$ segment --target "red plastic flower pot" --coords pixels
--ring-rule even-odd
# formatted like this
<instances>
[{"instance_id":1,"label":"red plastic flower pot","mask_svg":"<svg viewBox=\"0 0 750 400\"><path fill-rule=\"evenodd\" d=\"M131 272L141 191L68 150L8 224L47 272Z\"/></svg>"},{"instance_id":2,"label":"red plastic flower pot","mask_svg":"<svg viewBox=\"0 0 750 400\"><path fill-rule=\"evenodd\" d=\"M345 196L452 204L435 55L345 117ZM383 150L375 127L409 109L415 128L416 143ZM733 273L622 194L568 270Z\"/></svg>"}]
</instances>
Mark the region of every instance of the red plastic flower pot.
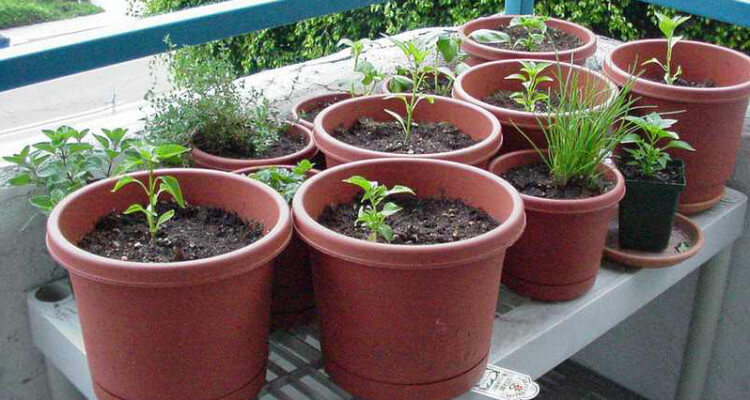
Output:
<instances>
[{"instance_id":1,"label":"red plastic flower pot","mask_svg":"<svg viewBox=\"0 0 750 400\"><path fill-rule=\"evenodd\" d=\"M533 148L528 140L520 133L519 129L535 143L539 148L546 148L547 144L541 127L546 125L549 114L545 113L535 113L500 107L484 102L483 99L498 90L522 91L523 87L520 81L504 79L509 75L519 73L522 66L517 59L485 63L471 68L463 73L457 78L453 88L453 98L469 102L489 111L500 120L503 128L504 142L500 154L505 154L514 151ZM607 98L601 98L602 103L612 99L617 96L617 86L601 74L582 67L565 63L559 63L560 72L566 77L570 72L579 74L578 87L583 87L593 81L603 92L607 90L612 94ZM539 90L543 90L559 88L559 81L550 82L542 82L539 86ZM541 75L554 78L558 71L557 63L546 69Z\"/></svg>"},{"instance_id":2,"label":"red plastic flower pot","mask_svg":"<svg viewBox=\"0 0 750 400\"><path fill-rule=\"evenodd\" d=\"M617 205L625 193L624 178L616 168L603 164L601 168L605 177L615 183L614 188L598 196L582 199L569 200L547 199L521 194L528 219L527 227L522 237L507 251L503 283L518 294L539 300L551 301L568 300L581 296L593 286L599 270L609 224L617 212ZM534 149L502 155L491 162L489 172L499 175L517 167L542 162L539 155Z\"/></svg>"},{"instance_id":3,"label":"red plastic flower pot","mask_svg":"<svg viewBox=\"0 0 750 400\"><path fill-rule=\"evenodd\" d=\"M500 60L527 59L570 62L581 65L596 52L597 37L592 31L580 25L560 19L550 18L547 22L548 27L562 30L579 38L583 45L574 49L552 52L535 52L501 49L486 45L469 38L471 33L480 29L496 29L500 26L507 26L516 15L494 15L473 20L460 27L458 32L463 41L462 49L471 56L466 62L470 65L476 65L490 61Z\"/></svg>"},{"instance_id":4,"label":"red plastic flower pot","mask_svg":"<svg viewBox=\"0 0 750 400\"><path fill-rule=\"evenodd\" d=\"M283 198L264 184L231 173L198 169L175 169L155 171L177 177L187 202L196 205L211 205L263 223L266 228L266 235L251 245L222 255L198 260L169 263L139 263L106 258L89 253L76 246L77 242L90 231L101 217L113 211L121 212L134 202L146 203L146 197L137 185L130 185L115 193L110 192L117 178L91 184L70 195L57 206L49 217L47 227L47 247L53 258L69 271L76 297L87 357L96 395L101 400L161 400L165 399L242 400L253 398L265 383L268 346L271 275L270 263L284 248L293 234L289 209ZM147 173L141 172L133 176L143 180Z\"/></svg>"},{"instance_id":5,"label":"red plastic flower pot","mask_svg":"<svg viewBox=\"0 0 750 400\"><path fill-rule=\"evenodd\" d=\"M286 329L313 321L316 314L309 253L309 248L305 242L301 240L295 231L288 245L272 262L272 275L271 328ZM273 166L257 166L234 171L239 174L246 175ZM308 177L313 176L321 171L312 168L308 173ZM277 165L273 167L291 169L295 166L283 165Z\"/></svg>"},{"instance_id":6,"label":"red plastic flower pot","mask_svg":"<svg viewBox=\"0 0 750 400\"><path fill-rule=\"evenodd\" d=\"M312 159L318 152L315 142L309 129L300 124L290 123L290 127L287 134L294 135L304 135L307 139L307 145L302 149L294 153L279 157L268 159L237 159L218 156L203 151L195 146L192 149L193 160L195 167L229 171L255 166L268 165L295 164L304 159Z\"/></svg>"},{"instance_id":7,"label":"red plastic flower pot","mask_svg":"<svg viewBox=\"0 0 750 400\"><path fill-rule=\"evenodd\" d=\"M420 102L414 113L414 120L420 122L449 122L473 138L477 143L469 147L444 153L424 154L404 154L383 152L365 149L342 142L331 136L335 129L341 126L350 127L361 117L367 117L379 122L393 120L392 116L387 113L386 108L405 116L405 107L401 99L393 98L387 99L388 95L374 95L354 98L336 103L321 113L315 121L314 136L320 150L325 154L327 167L330 167L359 160L383 158L433 158L459 162L484 168L492 155L496 153L502 144L501 126L493 115L477 106L450 98L435 96L432 104L426 101Z\"/></svg>"},{"instance_id":8,"label":"red plastic flower pot","mask_svg":"<svg viewBox=\"0 0 750 400\"><path fill-rule=\"evenodd\" d=\"M526 222L520 195L507 182L483 170L462 164L440 160L399 158L370 160L346 164L322 172L303 184L292 203L297 232L312 248L314 285L321 325L321 334L326 370L336 384L358 397L370 400L449 399L469 390L483 374L487 360L505 250L521 235ZM502 224L489 232L463 241L432 245L393 245L356 239L334 232L315 221L327 205L334 203L350 202L359 190L341 180L356 174L388 185L401 184L409 186L421 197L453 197L483 209Z\"/></svg>"},{"instance_id":9,"label":"red plastic flower pot","mask_svg":"<svg viewBox=\"0 0 750 400\"><path fill-rule=\"evenodd\" d=\"M671 128L693 146L697 151L670 150L671 155L685 162L687 186L680 196L679 212L691 214L710 208L722 198L725 183L732 174L750 94L750 57L739 52L710 44L692 41L680 41L674 48L672 64L674 69L679 64L685 72L680 76L695 82L712 81L716 87L702 88L668 85L659 80L664 74L657 65L639 65L644 61L655 57L663 61L666 53L666 41L661 39L635 41L623 44L614 49L606 58L603 68L605 74L621 86L630 79L636 79L631 92L640 98L635 105L651 107L638 111L642 113L684 111L670 116L679 121ZM635 78L629 71L643 71L643 75ZM657 77L653 81L646 77Z\"/></svg>"},{"instance_id":10,"label":"red plastic flower pot","mask_svg":"<svg viewBox=\"0 0 750 400\"><path fill-rule=\"evenodd\" d=\"M334 103L351 98L351 94L346 92L338 92L334 93L327 93L313 96L303 99L294 105L291 111L294 120L310 130L314 129L313 120L308 120L302 117L304 113L318 106L330 103Z\"/></svg>"}]
</instances>

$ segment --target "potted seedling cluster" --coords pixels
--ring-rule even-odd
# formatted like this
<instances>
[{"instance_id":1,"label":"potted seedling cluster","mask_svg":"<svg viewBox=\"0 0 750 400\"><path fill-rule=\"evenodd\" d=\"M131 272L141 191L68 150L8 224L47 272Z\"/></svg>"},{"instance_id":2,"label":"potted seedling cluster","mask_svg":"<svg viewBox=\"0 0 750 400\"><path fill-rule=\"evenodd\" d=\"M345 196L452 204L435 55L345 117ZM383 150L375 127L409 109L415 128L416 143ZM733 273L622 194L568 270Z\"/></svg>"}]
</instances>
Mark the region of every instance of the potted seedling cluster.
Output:
<instances>
[{"instance_id":1,"label":"potted seedling cluster","mask_svg":"<svg viewBox=\"0 0 750 400\"><path fill-rule=\"evenodd\" d=\"M606 55L603 72L620 86L633 79L632 92L638 99L639 115L655 112L665 114L681 112L672 129L694 147L695 151L677 147L668 149L669 154L684 161L687 184L679 199L681 212L691 214L710 208L720 200L724 191L724 184L733 172L735 159L750 94L750 56L736 51L706 43L682 40L676 30L689 19L685 17L670 17L657 12L658 26L666 38L631 41L620 45Z\"/></svg>"},{"instance_id":2,"label":"potted seedling cluster","mask_svg":"<svg viewBox=\"0 0 750 400\"><path fill-rule=\"evenodd\" d=\"M625 177L626 193L619 207L619 243L621 248L655 252L663 251L667 247L671 234L679 196L685 186L684 166L681 160L672 159L667 150L672 149L695 150L687 142L680 140L676 132L669 130L678 120L664 119L657 113L651 113L641 117L630 116L625 119L636 125L642 134L632 133L623 138L622 143L630 146L624 148L625 155L617 165Z\"/></svg>"},{"instance_id":3,"label":"potted seedling cluster","mask_svg":"<svg viewBox=\"0 0 750 400\"><path fill-rule=\"evenodd\" d=\"M431 159L384 158L350 163L327 169L304 183L293 200L293 213L299 234L313 249L313 272L326 370L336 384L359 398L375 400L418 398L452 398L470 389L484 372L498 293L504 250L518 238L524 226L523 207L519 196L508 183L480 169L457 163ZM435 321L440 321L444 329L435 329Z\"/></svg>"}]
</instances>

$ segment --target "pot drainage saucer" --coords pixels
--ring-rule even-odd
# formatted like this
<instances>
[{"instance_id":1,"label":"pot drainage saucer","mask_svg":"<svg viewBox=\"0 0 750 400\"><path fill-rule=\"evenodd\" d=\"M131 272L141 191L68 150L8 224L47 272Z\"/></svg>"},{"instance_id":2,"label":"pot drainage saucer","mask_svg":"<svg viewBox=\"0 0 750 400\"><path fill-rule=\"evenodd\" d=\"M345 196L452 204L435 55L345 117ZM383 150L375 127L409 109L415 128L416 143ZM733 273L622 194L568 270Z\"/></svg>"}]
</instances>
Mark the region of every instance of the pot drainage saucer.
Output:
<instances>
[{"instance_id":1,"label":"pot drainage saucer","mask_svg":"<svg viewBox=\"0 0 750 400\"><path fill-rule=\"evenodd\" d=\"M673 227L668 246L661 252L652 252L624 249L619 246L618 233L619 224L616 217L610 225L605 246L604 253L608 259L628 266L640 268L660 268L675 265L691 257L703 248L705 241L702 229L690 219L680 214L676 214Z\"/></svg>"}]
</instances>

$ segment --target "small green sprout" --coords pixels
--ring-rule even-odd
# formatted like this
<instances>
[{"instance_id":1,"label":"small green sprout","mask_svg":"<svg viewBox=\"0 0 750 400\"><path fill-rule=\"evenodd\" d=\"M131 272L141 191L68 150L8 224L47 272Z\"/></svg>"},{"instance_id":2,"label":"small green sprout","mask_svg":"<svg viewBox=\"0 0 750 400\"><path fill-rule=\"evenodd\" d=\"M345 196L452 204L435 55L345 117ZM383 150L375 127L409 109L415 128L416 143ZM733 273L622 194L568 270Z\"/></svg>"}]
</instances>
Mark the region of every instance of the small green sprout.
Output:
<instances>
[{"instance_id":1,"label":"small green sprout","mask_svg":"<svg viewBox=\"0 0 750 400\"><path fill-rule=\"evenodd\" d=\"M546 16L523 15L512 19L509 25L510 27L521 26L524 28L527 34L525 37L519 39L514 43L513 47L521 45L528 51L535 51L543 41L547 32L547 28L546 21L550 18Z\"/></svg>"},{"instance_id":2,"label":"small green sprout","mask_svg":"<svg viewBox=\"0 0 750 400\"><path fill-rule=\"evenodd\" d=\"M384 111L393 117L400 125L404 133L404 144L408 143L411 137L412 129L415 124L413 120L413 115L415 110L419 103L425 100L434 105L434 96L415 93L416 89L410 94L399 94L387 96L384 99L392 99L394 98L402 100L405 106L406 114L406 120L399 114L391 110L385 109Z\"/></svg>"},{"instance_id":3,"label":"small green sprout","mask_svg":"<svg viewBox=\"0 0 750 400\"><path fill-rule=\"evenodd\" d=\"M306 179L308 171L315 165L306 159L301 161L293 168L284 168L272 167L260 170L247 176L264 183L272 188L277 192L282 195L287 202L291 202L299 188Z\"/></svg>"},{"instance_id":4,"label":"small green sprout","mask_svg":"<svg viewBox=\"0 0 750 400\"><path fill-rule=\"evenodd\" d=\"M363 225L370 231L368 240L376 242L379 236L388 242L392 241L394 236L392 228L385 221L386 218L395 214L401 211L401 207L392 202L387 202L380 208L380 204L389 196L397 194L406 193L416 195L413 190L405 186L399 185L394 185L391 190L375 181L370 181L362 176L354 175L342 181L360 187L364 192L360 202L360 207L358 211L358 217L354 225Z\"/></svg>"},{"instance_id":5,"label":"small green sprout","mask_svg":"<svg viewBox=\"0 0 750 400\"><path fill-rule=\"evenodd\" d=\"M662 119L660 115L654 112L643 117L629 116L624 119L634 124L645 133L645 137L635 133L630 133L623 138L621 143L635 145L634 149L626 148L631 158L626 164L638 166L643 176L652 177L657 172L666 168L668 162L672 160L671 156L665 151L669 149L681 149L689 151L696 151L691 145L684 141L680 140L677 133L668 130L677 121L673 119Z\"/></svg>"},{"instance_id":6,"label":"small green sprout","mask_svg":"<svg viewBox=\"0 0 750 400\"><path fill-rule=\"evenodd\" d=\"M667 40L667 52L665 64L655 58L653 58L642 63L642 65L653 64L659 65L664 72L663 80L671 86L683 72L681 66L677 65L676 70L672 74L672 55L674 47L682 38L682 36L675 36L674 33L678 26L690 19L690 17L682 16L677 16L672 18L658 12L656 14L659 28Z\"/></svg>"},{"instance_id":7,"label":"small green sprout","mask_svg":"<svg viewBox=\"0 0 750 400\"><path fill-rule=\"evenodd\" d=\"M428 82L432 82L432 89L436 95L449 96L454 82L457 76L470 67L463 61L469 56L461 51L461 41L457 36L445 33L437 35L437 39L431 37L426 40L417 42L415 46L403 45L397 45L403 52L409 62L408 66L397 66L395 75L390 78L388 90L393 93L411 92L416 81L421 77L420 90L424 89L421 85ZM433 64L427 64L427 59L431 51L431 45L434 50ZM441 60L446 64L441 66ZM442 79L448 80L443 84Z\"/></svg>"},{"instance_id":8,"label":"small green sprout","mask_svg":"<svg viewBox=\"0 0 750 400\"><path fill-rule=\"evenodd\" d=\"M542 102L547 102L550 94L537 90L538 85L543 82L551 82L555 80L548 76L540 75L544 70L552 65L551 63L536 62L530 61L518 61L522 64L521 73L517 73L506 76L505 79L512 80L517 80L522 81L523 91L515 92L510 95L510 98L523 106L525 111L533 113L536 109L537 103Z\"/></svg>"},{"instance_id":9,"label":"small green sprout","mask_svg":"<svg viewBox=\"0 0 750 400\"><path fill-rule=\"evenodd\" d=\"M138 167L145 167L148 172L148 182L145 183L129 175L122 176L116 183L111 192L115 192L132 183L139 185L145 192L149 200L145 208L140 204L131 204L122 214L129 214L139 212L143 213L146 217L153 242L160 227L175 215L175 211L171 210L159 215L156 209L159 196L163 193L168 193L181 208L185 208L186 204L177 179L172 176L164 176L154 177L154 166L162 162L175 158L189 149L175 144L166 144L155 146L142 142L138 142L130 149L124 152L125 157L119 168L128 170ZM155 188L159 182L159 189Z\"/></svg>"},{"instance_id":10,"label":"small green sprout","mask_svg":"<svg viewBox=\"0 0 750 400\"><path fill-rule=\"evenodd\" d=\"M364 48L364 44L360 41L354 41L344 38L339 41L337 47L345 46L350 48L351 54L354 58L354 71L362 75L361 79L357 82L353 81L349 83L349 93L354 97L362 94L369 95L373 93L379 82L385 79L386 75L380 72L373 64L366 60L361 58Z\"/></svg>"},{"instance_id":11,"label":"small green sprout","mask_svg":"<svg viewBox=\"0 0 750 400\"><path fill-rule=\"evenodd\" d=\"M510 47L515 48L521 46L528 51L534 51L543 42L548 29L546 22L549 18L545 16L524 15L513 18L508 27L522 26L526 32L526 36L518 39ZM510 43L512 39L507 33L490 29L480 29L470 33L469 38L483 44L499 44Z\"/></svg>"}]
</instances>

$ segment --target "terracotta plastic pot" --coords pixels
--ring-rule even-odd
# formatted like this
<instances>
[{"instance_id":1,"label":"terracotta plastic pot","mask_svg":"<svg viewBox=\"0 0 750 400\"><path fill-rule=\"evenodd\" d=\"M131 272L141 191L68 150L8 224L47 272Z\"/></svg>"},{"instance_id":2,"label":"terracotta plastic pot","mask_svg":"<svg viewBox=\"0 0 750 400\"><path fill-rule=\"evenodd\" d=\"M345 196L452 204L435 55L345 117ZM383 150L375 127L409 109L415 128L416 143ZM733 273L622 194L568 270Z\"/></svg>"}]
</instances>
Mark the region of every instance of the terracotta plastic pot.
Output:
<instances>
[{"instance_id":1,"label":"terracotta plastic pot","mask_svg":"<svg viewBox=\"0 0 750 400\"><path fill-rule=\"evenodd\" d=\"M303 135L308 138L306 147L294 153L280 157L265 159L240 159L228 158L210 154L201 150L194 145L192 149L193 160L196 167L220 170L225 171L232 171L243 168L266 165L295 164L304 159L313 159L318 150L313 139L311 131L307 128L300 124L294 123L290 123L290 127L287 134L294 135Z\"/></svg>"},{"instance_id":2,"label":"terracotta plastic pot","mask_svg":"<svg viewBox=\"0 0 750 400\"><path fill-rule=\"evenodd\" d=\"M171 263L141 263L117 260L94 255L77 247L76 243L91 230L100 218L113 211L120 212L134 202L146 203L145 196L137 185L128 186L115 193L111 192L116 178L91 184L70 195L57 206L47 221L47 246L52 257L69 271L76 297L87 357L98 400L161 400L165 399L238 400L253 398L265 383L268 345L271 276L270 263L286 246L292 234L290 211L283 198L261 183L227 172L196 169L157 170L178 178L188 204L211 205L263 223L267 234L252 245L221 255L204 259ZM142 180L146 175L142 172L134 175Z\"/></svg>"},{"instance_id":3,"label":"terracotta plastic pot","mask_svg":"<svg viewBox=\"0 0 750 400\"><path fill-rule=\"evenodd\" d=\"M582 26L563 20L551 18L546 22L549 27L559 29L578 37L583 44L575 49L552 52L534 52L515 50L505 50L482 44L468 37L471 33L480 29L491 29L495 30L500 26L507 26L516 15L494 15L473 20L460 27L458 32L463 41L462 49L471 56L465 61L470 65L477 65L488 61L518 59L527 59L571 62L581 65L596 52L597 37L593 32Z\"/></svg>"},{"instance_id":4,"label":"terracotta plastic pot","mask_svg":"<svg viewBox=\"0 0 750 400\"><path fill-rule=\"evenodd\" d=\"M449 399L469 390L483 374L487 360L505 250L520 236L525 224L522 202L517 192L506 182L483 170L462 164L440 160L399 158L371 160L346 164L324 171L307 181L298 192L293 202L295 225L300 236L312 247L314 284L321 324L321 334L326 370L337 384L359 398L371 400ZM351 238L323 227L315 221L328 204L351 201L359 190L341 180L356 174L387 184L403 184L413 188L420 197L454 197L485 210L502 224L488 233L466 240L445 244L412 246L377 243Z\"/></svg>"},{"instance_id":5,"label":"terracotta plastic pot","mask_svg":"<svg viewBox=\"0 0 750 400\"><path fill-rule=\"evenodd\" d=\"M291 111L294 120L310 130L314 128L313 121L302 118L301 114L321 104L332 103L351 98L351 94L346 92L338 92L334 93L329 93L312 96L304 99L294 105Z\"/></svg>"},{"instance_id":6,"label":"terracotta plastic pot","mask_svg":"<svg viewBox=\"0 0 750 400\"><path fill-rule=\"evenodd\" d=\"M541 126L546 126L547 119L550 115L546 113L533 113L494 106L481 100L498 90L504 90L519 91L523 89L520 81L504 79L510 74L519 73L522 66L517 60L506 60L486 63L471 68L463 73L457 78L453 88L453 97L479 106L489 111L499 119L503 128L504 141L500 154L504 154L514 151L532 148L531 143L517 130L521 129L539 148L546 148L547 144ZM617 86L601 74L585 68L565 63L559 63L562 74L575 73L579 74L579 87L583 87L593 80L602 91L609 89L610 98L601 98L601 104L617 96ZM556 79L554 82L542 82L539 86L540 91L550 88L559 88L559 83ZM553 65L545 70L542 75L554 78L557 73L557 66Z\"/></svg>"},{"instance_id":7,"label":"terracotta plastic pot","mask_svg":"<svg viewBox=\"0 0 750 400\"><path fill-rule=\"evenodd\" d=\"M313 291L312 276L309 253L309 247L299 237L295 232L287 247L272 261L272 269L273 281L271 296L271 329L286 329L310 322L314 319L316 312ZM238 174L247 175L273 166L259 166L233 171ZM321 171L312 168L308 173L308 177L313 176ZM274 167L289 169L295 168L288 165L278 165Z\"/></svg>"},{"instance_id":8,"label":"terracotta plastic pot","mask_svg":"<svg viewBox=\"0 0 750 400\"><path fill-rule=\"evenodd\" d=\"M507 251L503 283L518 294L539 300L551 301L568 300L581 296L593 286L599 270L609 224L617 212L617 205L625 193L624 179L618 170L608 165L601 165L604 176L615 183L615 187L601 195L585 199L565 200L539 198L522 194L528 221L524 235ZM539 155L533 149L502 155L491 162L489 171L499 175L516 167L541 162Z\"/></svg>"},{"instance_id":9,"label":"terracotta plastic pot","mask_svg":"<svg viewBox=\"0 0 750 400\"><path fill-rule=\"evenodd\" d=\"M405 108L401 99L386 99L387 95L375 95L354 98L337 103L323 111L315 121L314 136L320 150L325 154L327 167L360 160L383 158L433 158L459 162L484 168L492 155L496 153L502 144L501 126L493 115L477 106L450 98L435 96L433 104L423 101L417 107L414 113L414 120L425 122L449 122L479 142L469 147L449 152L429 154L408 154L390 153L370 150L347 144L334 138L331 133L338 127L351 127L361 117L367 117L377 121L390 121L394 118L386 112L386 108L405 116Z\"/></svg>"},{"instance_id":10,"label":"terracotta plastic pot","mask_svg":"<svg viewBox=\"0 0 750 400\"><path fill-rule=\"evenodd\" d=\"M621 86L633 76L626 71L644 71L642 77L636 78L631 92L640 97L637 106L652 106L638 111L642 113L685 111L669 117L679 120L672 128L697 151L670 150L671 155L685 162L687 186L680 197L680 212L690 214L710 208L719 201L723 194L725 181L732 175L750 93L750 57L739 52L713 45L694 41L681 41L676 45L673 55L673 66L681 65L684 78L699 82L710 80L717 85L712 88L697 88L669 85L643 77L661 77L664 73L655 65L640 66L640 62L655 57L664 61L666 50L666 41L661 39L635 41L623 44L614 49L606 58L603 68L605 74Z\"/></svg>"}]
</instances>

